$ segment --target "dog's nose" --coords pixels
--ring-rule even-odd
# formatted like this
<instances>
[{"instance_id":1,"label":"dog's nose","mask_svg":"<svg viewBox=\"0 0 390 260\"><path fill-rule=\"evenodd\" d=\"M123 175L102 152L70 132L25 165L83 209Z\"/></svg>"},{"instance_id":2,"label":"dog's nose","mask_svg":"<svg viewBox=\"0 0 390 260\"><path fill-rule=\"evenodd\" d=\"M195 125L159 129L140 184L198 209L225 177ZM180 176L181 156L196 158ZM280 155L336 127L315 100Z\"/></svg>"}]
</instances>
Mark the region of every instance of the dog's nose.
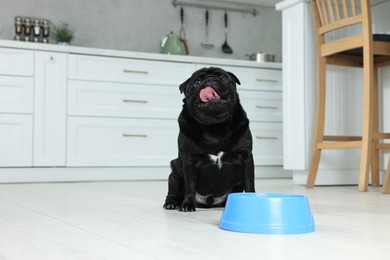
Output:
<instances>
[{"instance_id":1,"label":"dog's nose","mask_svg":"<svg viewBox=\"0 0 390 260\"><path fill-rule=\"evenodd\" d=\"M211 78L209 77L205 79L205 83L207 84L212 82Z\"/></svg>"}]
</instances>

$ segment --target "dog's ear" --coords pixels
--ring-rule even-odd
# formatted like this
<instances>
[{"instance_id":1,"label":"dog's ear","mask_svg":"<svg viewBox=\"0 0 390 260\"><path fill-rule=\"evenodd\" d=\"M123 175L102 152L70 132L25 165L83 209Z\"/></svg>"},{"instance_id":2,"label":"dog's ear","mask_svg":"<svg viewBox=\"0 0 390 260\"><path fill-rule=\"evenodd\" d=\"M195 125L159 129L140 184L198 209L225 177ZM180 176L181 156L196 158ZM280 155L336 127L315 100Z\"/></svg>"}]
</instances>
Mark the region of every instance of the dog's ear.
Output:
<instances>
[{"instance_id":1,"label":"dog's ear","mask_svg":"<svg viewBox=\"0 0 390 260\"><path fill-rule=\"evenodd\" d=\"M233 78L235 82L239 85L241 84L239 80L233 73L229 72L226 73L230 74L228 75L232 77L232 80Z\"/></svg>"},{"instance_id":2,"label":"dog's ear","mask_svg":"<svg viewBox=\"0 0 390 260\"><path fill-rule=\"evenodd\" d=\"M180 93L183 93L185 90L191 79L190 77L189 79L188 79L179 86Z\"/></svg>"}]
</instances>

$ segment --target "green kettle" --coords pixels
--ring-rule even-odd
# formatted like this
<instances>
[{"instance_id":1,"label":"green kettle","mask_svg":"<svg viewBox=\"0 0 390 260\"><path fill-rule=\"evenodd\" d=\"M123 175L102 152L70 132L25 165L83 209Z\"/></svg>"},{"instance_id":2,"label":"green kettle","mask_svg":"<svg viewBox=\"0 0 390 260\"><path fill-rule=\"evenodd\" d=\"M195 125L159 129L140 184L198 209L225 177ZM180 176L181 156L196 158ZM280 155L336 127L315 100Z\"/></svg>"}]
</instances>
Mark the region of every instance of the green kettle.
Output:
<instances>
[{"instance_id":1,"label":"green kettle","mask_svg":"<svg viewBox=\"0 0 390 260\"><path fill-rule=\"evenodd\" d=\"M171 32L162 39L161 44L161 53L168 54L184 55L187 54L186 52L186 48L185 44L187 44L184 42L177 36L172 32Z\"/></svg>"}]
</instances>

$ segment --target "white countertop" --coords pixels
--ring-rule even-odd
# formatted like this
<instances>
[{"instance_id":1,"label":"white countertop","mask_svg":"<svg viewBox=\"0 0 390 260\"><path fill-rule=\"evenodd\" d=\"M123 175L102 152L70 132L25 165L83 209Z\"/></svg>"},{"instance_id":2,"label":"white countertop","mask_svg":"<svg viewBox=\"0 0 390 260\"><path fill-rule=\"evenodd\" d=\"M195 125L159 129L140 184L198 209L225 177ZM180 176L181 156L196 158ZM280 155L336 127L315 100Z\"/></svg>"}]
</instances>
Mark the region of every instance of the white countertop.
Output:
<instances>
[{"instance_id":1,"label":"white countertop","mask_svg":"<svg viewBox=\"0 0 390 260\"><path fill-rule=\"evenodd\" d=\"M179 55L171 55L156 53L136 52L130 51L116 50L92 48L73 46L66 46L54 44L33 43L29 42L22 42L10 40L0 40L0 47L16 48L20 49L37 50L59 52L75 54L95 55L111 57L117 57L152 60L180 62L187 63L194 63L214 65L241 66L240 67L266 68L271 69L282 69L282 64L274 62L258 62L246 60L227 59L191 56Z\"/></svg>"}]
</instances>

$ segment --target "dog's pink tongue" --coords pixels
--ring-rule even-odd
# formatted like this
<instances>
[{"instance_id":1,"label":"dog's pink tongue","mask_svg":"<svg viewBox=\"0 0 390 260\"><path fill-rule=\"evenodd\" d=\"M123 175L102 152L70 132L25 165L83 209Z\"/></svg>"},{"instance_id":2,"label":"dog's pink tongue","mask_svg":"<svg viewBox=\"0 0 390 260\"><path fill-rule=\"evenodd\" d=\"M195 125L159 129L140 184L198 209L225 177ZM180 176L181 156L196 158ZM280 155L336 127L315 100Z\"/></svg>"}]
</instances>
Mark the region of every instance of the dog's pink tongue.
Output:
<instances>
[{"instance_id":1,"label":"dog's pink tongue","mask_svg":"<svg viewBox=\"0 0 390 260\"><path fill-rule=\"evenodd\" d=\"M219 98L219 95L215 92L213 88L209 87L206 87L200 91L200 97L201 101L206 103L210 100L212 99Z\"/></svg>"}]
</instances>

